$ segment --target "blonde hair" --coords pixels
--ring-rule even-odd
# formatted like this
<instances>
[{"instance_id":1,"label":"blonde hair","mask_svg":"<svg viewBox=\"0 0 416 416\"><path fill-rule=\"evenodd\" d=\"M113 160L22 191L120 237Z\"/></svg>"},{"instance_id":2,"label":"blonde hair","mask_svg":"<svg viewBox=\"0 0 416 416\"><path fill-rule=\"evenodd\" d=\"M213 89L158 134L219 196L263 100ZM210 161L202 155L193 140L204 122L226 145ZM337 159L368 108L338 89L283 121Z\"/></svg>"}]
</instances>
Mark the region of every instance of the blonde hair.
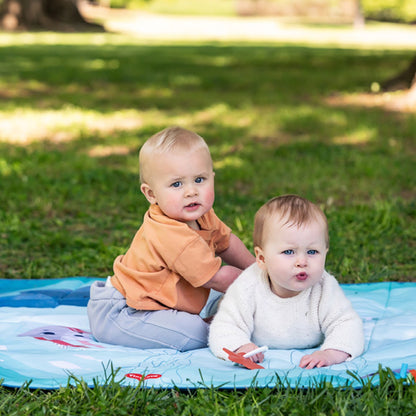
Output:
<instances>
[{"instance_id":1,"label":"blonde hair","mask_svg":"<svg viewBox=\"0 0 416 416\"><path fill-rule=\"evenodd\" d=\"M189 151L197 149L206 149L210 160L211 158L208 146L203 138L194 132L177 126L171 126L151 136L143 145L140 151L139 156L140 182L143 183L148 179L152 163L155 157L169 152L180 151Z\"/></svg>"},{"instance_id":2,"label":"blonde hair","mask_svg":"<svg viewBox=\"0 0 416 416\"><path fill-rule=\"evenodd\" d=\"M281 219L286 219L285 225L289 224L299 226L310 223L312 221L323 221L325 229L325 237L327 249L329 246L328 225L326 216L322 210L316 205L306 199L296 195L285 195L273 198L264 204L256 213L254 222L253 241L254 247L262 247L264 240L267 220L276 215Z\"/></svg>"}]
</instances>

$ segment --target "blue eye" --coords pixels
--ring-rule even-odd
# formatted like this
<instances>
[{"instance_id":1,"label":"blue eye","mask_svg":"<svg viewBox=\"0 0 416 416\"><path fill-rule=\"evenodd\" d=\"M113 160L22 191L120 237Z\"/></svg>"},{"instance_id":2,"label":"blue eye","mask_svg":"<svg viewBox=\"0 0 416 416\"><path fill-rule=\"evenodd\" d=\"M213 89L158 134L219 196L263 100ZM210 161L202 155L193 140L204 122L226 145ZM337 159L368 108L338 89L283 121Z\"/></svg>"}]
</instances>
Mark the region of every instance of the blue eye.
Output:
<instances>
[{"instance_id":1,"label":"blue eye","mask_svg":"<svg viewBox=\"0 0 416 416\"><path fill-rule=\"evenodd\" d=\"M202 183L204 180L204 178L202 177L197 177L195 180L196 183Z\"/></svg>"},{"instance_id":2,"label":"blue eye","mask_svg":"<svg viewBox=\"0 0 416 416\"><path fill-rule=\"evenodd\" d=\"M181 186L181 182L179 181L177 181L171 184L171 186L175 188L177 188Z\"/></svg>"},{"instance_id":3,"label":"blue eye","mask_svg":"<svg viewBox=\"0 0 416 416\"><path fill-rule=\"evenodd\" d=\"M290 249L286 250L285 251L284 249L283 254L289 255L293 255L294 254L294 250Z\"/></svg>"},{"instance_id":4,"label":"blue eye","mask_svg":"<svg viewBox=\"0 0 416 416\"><path fill-rule=\"evenodd\" d=\"M307 252L308 255L314 255L318 253L318 251L313 249L309 250Z\"/></svg>"}]
</instances>

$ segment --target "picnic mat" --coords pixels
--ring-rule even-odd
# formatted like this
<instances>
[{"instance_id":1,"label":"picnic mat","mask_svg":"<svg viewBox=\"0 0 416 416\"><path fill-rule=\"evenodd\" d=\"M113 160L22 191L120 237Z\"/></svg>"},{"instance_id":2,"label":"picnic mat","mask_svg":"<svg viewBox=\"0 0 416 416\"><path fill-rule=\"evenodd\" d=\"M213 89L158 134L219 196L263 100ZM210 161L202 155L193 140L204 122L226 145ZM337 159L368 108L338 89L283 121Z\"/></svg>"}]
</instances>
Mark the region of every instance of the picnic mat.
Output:
<instances>
[{"instance_id":1,"label":"picnic mat","mask_svg":"<svg viewBox=\"0 0 416 416\"><path fill-rule=\"evenodd\" d=\"M329 382L334 386L352 385L358 388L369 382L375 385L379 383L378 372L380 367L391 369L396 376L412 382L416 367L416 283L383 282L379 283L341 285L364 322L366 344L365 353L357 359L327 368L305 370L297 367L301 356L313 350L270 350L265 353L264 370L249 370L216 358L206 348L183 353L169 349L142 350L95 342L90 332L86 310L92 278L70 277L71 278L36 280L16 280L0 279L0 379L5 387L19 387L28 383L30 388L54 389L82 380L90 386L108 383L109 377L124 385L136 385L141 382L144 387L167 388L175 387L187 389L217 387L225 388L272 387L279 382L287 386L310 387Z\"/></svg>"}]
</instances>

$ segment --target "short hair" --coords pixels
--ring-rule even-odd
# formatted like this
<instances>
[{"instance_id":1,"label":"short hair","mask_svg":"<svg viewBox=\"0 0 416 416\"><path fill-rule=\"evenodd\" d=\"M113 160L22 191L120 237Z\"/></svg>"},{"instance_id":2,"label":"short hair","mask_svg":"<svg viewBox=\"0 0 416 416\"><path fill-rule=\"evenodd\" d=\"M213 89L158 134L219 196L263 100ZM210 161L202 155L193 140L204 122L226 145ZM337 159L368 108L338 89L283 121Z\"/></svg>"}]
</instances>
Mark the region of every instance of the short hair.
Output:
<instances>
[{"instance_id":1,"label":"short hair","mask_svg":"<svg viewBox=\"0 0 416 416\"><path fill-rule=\"evenodd\" d=\"M178 150L181 151L187 151L194 150L198 148L206 149L209 157L211 159L210 151L204 139L196 133L178 126L171 126L151 136L143 145L140 150L139 157L139 161L140 179L141 183L145 182L148 178L152 160L159 155Z\"/></svg>"},{"instance_id":2,"label":"short hair","mask_svg":"<svg viewBox=\"0 0 416 416\"><path fill-rule=\"evenodd\" d=\"M325 228L325 239L327 248L329 247L328 224L327 219L323 211L316 205L306 199L296 195L282 195L284 196L275 197L266 202L257 212L254 220L253 243L254 247L262 247L264 241L266 226L266 222L272 217L277 216L281 219L286 219L285 224L290 224L300 226L310 223L312 221L322 221Z\"/></svg>"}]
</instances>

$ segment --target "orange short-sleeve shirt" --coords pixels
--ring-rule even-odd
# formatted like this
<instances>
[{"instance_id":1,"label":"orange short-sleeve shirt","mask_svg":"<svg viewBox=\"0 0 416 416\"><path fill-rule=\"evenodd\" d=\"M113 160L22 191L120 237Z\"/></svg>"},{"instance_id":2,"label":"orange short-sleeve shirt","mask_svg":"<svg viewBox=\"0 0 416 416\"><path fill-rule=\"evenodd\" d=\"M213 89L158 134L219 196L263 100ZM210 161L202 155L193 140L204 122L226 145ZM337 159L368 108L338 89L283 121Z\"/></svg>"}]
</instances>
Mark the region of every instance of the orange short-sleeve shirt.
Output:
<instances>
[{"instance_id":1,"label":"orange short-sleeve shirt","mask_svg":"<svg viewBox=\"0 0 416 416\"><path fill-rule=\"evenodd\" d=\"M114 274L111 280L113 286L125 296L127 304L135 309L146 310L176 309L198 314L204 306L209 294L209 289L201 287L211 279L221 266L222 260L215 255L228 248L231 231L215 214L212 209L197 221L201 230L193 230L188 225L165 216L157 205L151 205L144 217L143 224L137 232L127 252L117 257L114 262Z\"/></svg>"}]
</instances>

